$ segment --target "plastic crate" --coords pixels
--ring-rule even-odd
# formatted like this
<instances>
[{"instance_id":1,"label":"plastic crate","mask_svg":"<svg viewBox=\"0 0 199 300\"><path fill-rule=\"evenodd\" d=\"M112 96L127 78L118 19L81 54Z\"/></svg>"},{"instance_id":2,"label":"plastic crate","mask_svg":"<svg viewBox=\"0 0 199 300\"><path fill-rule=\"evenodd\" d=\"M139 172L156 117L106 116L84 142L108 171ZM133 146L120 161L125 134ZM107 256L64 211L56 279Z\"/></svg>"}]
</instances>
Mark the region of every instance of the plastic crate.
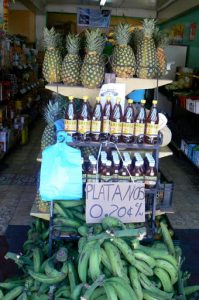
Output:
<instances>
[{"instance_id":1,"label":"plastic crate","mask_svg":"<svg viewBox=\"0 0 199 300\"><path fill-rule=\"evenodd\" d=\"M157 209L167 209L171 207L172 205L173 194L174 184L172 183L161 183L160 182L159 187L157 194L157 203L156 205Z\"/></svg>"}]
</instances>

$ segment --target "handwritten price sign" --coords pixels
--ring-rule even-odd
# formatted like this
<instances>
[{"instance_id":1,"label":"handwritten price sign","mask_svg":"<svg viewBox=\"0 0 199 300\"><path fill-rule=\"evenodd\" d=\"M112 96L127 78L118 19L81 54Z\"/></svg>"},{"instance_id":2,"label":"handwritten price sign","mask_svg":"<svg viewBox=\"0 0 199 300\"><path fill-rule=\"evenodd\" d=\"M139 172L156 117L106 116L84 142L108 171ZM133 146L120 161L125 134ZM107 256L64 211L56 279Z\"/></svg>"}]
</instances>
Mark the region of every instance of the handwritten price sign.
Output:
<instances>
[{"instance_id":1,"label":"handwritten price sign","mask_svg":"<svg viewBox=\"0 0 199 300\"><path fill-rule=\"evenodd\" d=\"M130 182L120 183L86 183L86 223L100 223L102 219L106 216L111 216L115 217L119 219L124 223L128 223L145 222L145 189L143 183L134 183Z\"/></svg>"}]
</instances>

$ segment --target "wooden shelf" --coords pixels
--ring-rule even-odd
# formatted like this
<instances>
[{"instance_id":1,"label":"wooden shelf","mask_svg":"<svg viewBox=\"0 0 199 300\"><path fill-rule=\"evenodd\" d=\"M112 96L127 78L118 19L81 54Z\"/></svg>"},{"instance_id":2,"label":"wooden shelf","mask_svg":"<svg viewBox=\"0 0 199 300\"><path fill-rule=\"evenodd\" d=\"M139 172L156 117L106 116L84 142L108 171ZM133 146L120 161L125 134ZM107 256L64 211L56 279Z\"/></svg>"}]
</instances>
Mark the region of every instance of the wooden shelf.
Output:
<instances>
[{"instance_id":1,"label":"wooden shelf","mask_svg":"<svg viewBox=\"0 0 199 300\"><path fill-rule=\"evenodd\" d=\"M45 86L45 88L58 93L64 96L70 96L72 95L78 98L82 99L84 95L88 96L92 105L92 99L95 101L96 96L98 96L100 92L100 89L89 89L82 86L75 86L75 87L62 84L49 84ZM161 79L157 81L157 79L149 79L131 78L127 79L116 77L116 83L121 83L126 84L126 95L127 95L134 90L145 89L153 89L157 87L157 85L160 86L166 85L172 82L172 80L165 79Z\"/></svg>"}]
</instances>

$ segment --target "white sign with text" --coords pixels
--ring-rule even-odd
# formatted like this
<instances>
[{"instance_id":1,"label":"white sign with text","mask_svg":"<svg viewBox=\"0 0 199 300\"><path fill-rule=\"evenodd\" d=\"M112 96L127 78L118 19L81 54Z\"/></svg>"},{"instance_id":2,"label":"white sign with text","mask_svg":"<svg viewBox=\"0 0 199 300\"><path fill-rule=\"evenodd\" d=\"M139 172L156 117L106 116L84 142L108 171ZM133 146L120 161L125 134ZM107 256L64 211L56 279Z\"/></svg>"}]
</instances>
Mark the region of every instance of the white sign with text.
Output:
<instances>
[{"instance_id":1,"label":"white sign with text","mask_svg":"<svg viewBox=\"0 0 199 300\"><path fill-rule=\"evenodd\" d=\"M102 182L98 183L86 183L86 223L100 223L105 216L111 216L115 217L119 219L124 223L137 223L145 221L145 188L143 183L123 182L125 183Z\"/></svg>"}]
</instances>

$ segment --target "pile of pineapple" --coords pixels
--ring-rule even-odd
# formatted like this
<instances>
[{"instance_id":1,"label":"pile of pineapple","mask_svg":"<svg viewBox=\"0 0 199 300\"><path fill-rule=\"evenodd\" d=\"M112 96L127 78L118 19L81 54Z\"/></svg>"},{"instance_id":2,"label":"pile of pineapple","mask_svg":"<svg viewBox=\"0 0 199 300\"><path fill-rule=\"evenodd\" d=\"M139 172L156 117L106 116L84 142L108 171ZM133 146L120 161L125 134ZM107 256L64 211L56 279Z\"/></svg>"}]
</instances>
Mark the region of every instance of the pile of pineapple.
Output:
<instances>
[{"instance_id":1,"label":"pile of pineapple","mask_svg":"<svg viewBox=\"0 0 199 300\"><path fill-rule=\"evenodd\" d=\"M63 61L59 47L60 43L60 34L56 32L54 28L49 29L44 28L44 39L46 50L43 65L43 73L46 80L50 83L55 83L63 81L67 85L75 86L81 84L85 87L90 88L99 88L102 84L104 80L105 68L105 60L103 54L106 38L100 29L85 30L83 38L76 34L69 34L66 38L66 47L67 53ZM153 78L162 77L166 71L166 59L164 51L164 47L168 41L167 37L156 27L154 19L144 19L141 30L135 29L132 33L130 24L125 23L121 23L116 26L114 33L115 44L111 61L112 70L117 77L130 78L135 75L140 78L145 78L149 79ZM80 55L80 50L84 45L84 58L82 59Z\"/></svg>"}]
</instances>

